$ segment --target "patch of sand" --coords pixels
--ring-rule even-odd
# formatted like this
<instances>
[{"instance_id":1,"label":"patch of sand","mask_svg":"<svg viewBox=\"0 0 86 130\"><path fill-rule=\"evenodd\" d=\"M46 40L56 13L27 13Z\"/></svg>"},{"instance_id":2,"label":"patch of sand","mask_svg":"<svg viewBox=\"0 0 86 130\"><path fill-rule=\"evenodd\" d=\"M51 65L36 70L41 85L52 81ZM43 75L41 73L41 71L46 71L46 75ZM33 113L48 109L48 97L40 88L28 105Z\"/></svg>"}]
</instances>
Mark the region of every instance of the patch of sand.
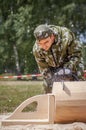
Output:
<instances>
[{"instance_id":1,"label":"patch of sand","mask_svg":"<svg viewBox=\"0 0 86 130\"><path fill-rule=\"evenodd\" d=\"M40 125L33 124L23 125L15 125L11 126L13 125L7 126L1 126L1 120L7 117L9 114L3 114L5 115L0 115L0 130L86 130L86 123L80 122L76 122L69 124L54 124Z\"/></svg>"}]
</instances>

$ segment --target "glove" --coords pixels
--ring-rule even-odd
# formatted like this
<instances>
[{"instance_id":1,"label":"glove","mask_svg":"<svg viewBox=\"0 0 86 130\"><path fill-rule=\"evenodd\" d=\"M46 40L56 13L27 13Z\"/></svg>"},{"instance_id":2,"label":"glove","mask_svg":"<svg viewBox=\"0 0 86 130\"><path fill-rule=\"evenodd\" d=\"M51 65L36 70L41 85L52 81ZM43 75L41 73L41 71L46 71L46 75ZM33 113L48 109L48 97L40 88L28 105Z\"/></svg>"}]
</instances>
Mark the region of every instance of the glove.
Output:
<instances>
[{"instance_id":1,"label":"glove","mask_svg":"<svg viewBox=\"0 0 86 130\"><path fill-rule=\"evenodd\" d=\"M71 75L72 73L70 69L66 68L61 68L57 69L57 71L55 73L55 75L61 76L62 75Z\"/></svg>"},{"instance_id":2,"label":"glove","mask_svg":"<svg viewBox=\"0 0 86 130\"><path fill-rule=\"evenodd\" d=\"M57 69L52 78L52 82L66 81L74 81L73 74L72 76L72 71L70 69L66 68L60 68L58 69Z\"/></svg>"},{"instance_id":3,"label":"glove","mask_svg":"<svg viewBox=\"0 0 86 130\"><path fill-rule=\"evenodd\" d=\"M71 70L67 68L59 68L51 72L47 73L47 74L44 78L46 86L48 87L52 87L54 82L67 81L72 81L73 79Z\"/></svg>"},{"instance_id":4,"label":"glove","mask_svg":"<svg viewBox=\"0 0 86 130\"><path fill-rule=\"evenodd\" d=\"M61 68L57 69L57 71L55 73L54 77L56 80L57 81L61 80L68 81L79 81L79 79L76 73L72 72L69 68Z\"/></svg>"}]
</instances>

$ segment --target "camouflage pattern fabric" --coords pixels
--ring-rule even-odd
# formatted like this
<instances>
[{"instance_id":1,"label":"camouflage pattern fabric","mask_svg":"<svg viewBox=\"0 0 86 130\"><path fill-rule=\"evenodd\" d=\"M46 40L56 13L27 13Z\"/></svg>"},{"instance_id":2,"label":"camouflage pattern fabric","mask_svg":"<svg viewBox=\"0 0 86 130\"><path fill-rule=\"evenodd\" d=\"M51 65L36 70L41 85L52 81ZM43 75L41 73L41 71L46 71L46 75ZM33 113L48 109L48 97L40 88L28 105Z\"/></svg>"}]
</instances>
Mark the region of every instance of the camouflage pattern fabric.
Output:
<instances>
[{"instance_id":1,"label":"camouflage pattern fabric","mask_svg":"<svg viewBox=\"0 0 86 130\"><path fill-rule=\"evenodd\" d=\"M75 38L74 34L68 29L64 27L55 26L53 25L49 25L49 28L52 29L53 32L55 36L55 41L52 45L50 49L47 51L44 50L40 48L40 47L37 42L37 40L35 43L33 47L33 53L35 57L37 63L40 71L42 74L45 80L46 79L48 78L48 75L52 76L52 72L51 70L55 69L53 68L58 68L62 67L61 68L65 67L71 69L71 71L77 75L78 77L78 78L82 79L82 76L84 68L82 54L82 47L81 43L77 40ZM50 86L48 85L47 85L48 87Z\"/></svg>"}]
</instances>

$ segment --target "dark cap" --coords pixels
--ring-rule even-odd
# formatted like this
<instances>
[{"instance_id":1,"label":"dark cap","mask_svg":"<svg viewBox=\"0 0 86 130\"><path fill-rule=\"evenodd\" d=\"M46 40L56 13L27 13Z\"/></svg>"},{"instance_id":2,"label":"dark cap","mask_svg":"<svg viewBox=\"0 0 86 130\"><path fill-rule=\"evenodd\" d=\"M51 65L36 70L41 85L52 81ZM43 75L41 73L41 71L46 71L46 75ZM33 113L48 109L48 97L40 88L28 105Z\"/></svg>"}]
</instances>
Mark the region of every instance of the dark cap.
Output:
<instances>
[{"instance_id":1,"label":"dark cap","mask_svg":"<svg viewBox=\"0 0 86 130\"><path fill-rule=\"evenodd\" d=\"M34 34L35 38L39 40L44 39L51 35L53 32L49 27L50 26L43 24L45 25L40 25L37 27L36 28L34 31Z\"/></svg>"}]
</instances>

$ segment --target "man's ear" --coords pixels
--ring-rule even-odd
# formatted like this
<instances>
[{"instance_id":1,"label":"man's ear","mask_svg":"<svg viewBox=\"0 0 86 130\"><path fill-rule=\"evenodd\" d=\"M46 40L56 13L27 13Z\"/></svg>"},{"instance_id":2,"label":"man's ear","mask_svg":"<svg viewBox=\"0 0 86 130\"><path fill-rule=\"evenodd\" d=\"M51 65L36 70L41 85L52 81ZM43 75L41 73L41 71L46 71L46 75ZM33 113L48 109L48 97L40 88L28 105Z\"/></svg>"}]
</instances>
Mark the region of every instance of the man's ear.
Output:
<instances>
[{"instance_id":1,"label":"man's ear","mask_svg":"<svg viewBox=\"0 0 86 130\"><path fill-rule=\"evenodd\" d=\"M51 36L51 40L54 41L55 39L55 37L53 33Z\"/></svg>"}]
</instances>

